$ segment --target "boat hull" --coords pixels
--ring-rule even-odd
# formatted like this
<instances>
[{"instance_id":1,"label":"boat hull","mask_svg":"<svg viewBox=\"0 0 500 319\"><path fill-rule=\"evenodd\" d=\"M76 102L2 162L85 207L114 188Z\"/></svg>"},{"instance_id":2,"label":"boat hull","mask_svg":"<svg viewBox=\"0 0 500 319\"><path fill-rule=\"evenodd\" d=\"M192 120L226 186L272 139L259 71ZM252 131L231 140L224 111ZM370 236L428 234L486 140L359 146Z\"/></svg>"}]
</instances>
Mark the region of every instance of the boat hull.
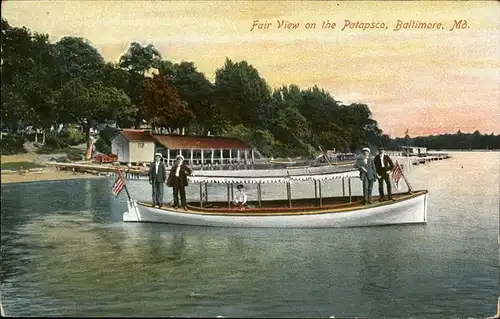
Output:
<instances>
[{"instance_id":1,"label":"boat hull","mask_svg":"<svg viewBox=\"0 0 500 319\"><path fill-rule=\"evenodd\" d=\"M208 212L190 210L186 211L169 208L156 208L132 200L128 202L128 211L123 214L123 222L148 222L174 224L201 226L241 228L321 228L354 227L407 224L421 224L427 222L427 199L428 195L425 190L420 193L401 198L394 202L384 202L371 205L345 209L339 208L321 209L317 207L297 213L282 213L262 214L239 212L232 213L212 211Z\"/></svg>"}]
</instances>

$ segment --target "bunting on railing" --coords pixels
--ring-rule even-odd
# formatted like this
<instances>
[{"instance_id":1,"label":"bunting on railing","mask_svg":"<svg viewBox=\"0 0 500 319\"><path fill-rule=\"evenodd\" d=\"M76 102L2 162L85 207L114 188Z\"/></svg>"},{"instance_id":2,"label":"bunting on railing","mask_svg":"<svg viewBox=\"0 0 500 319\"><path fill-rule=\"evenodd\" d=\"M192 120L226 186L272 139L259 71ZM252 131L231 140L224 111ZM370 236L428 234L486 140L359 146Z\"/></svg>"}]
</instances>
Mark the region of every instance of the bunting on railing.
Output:
<instances>
[{"instance_id":1,"label":"bunting on railing","mask_svg":"<svg viewBox=\"0 0 500 319\"><path fill-rule=\"evenodd\" d=\"M205 173L204 176L198 176L196 171L194 175L187 178L190 182L197 183L203 182L208 183L233 183L252 184L259 183L263 184L272 183L286 183L290 182L322 180L320 181L335 179L359 177L359 172L357 171L348 171L325 174L307 174L283 176L230 176L230 173L219 176L210 176Z\"/></svg>"}]
</instances>

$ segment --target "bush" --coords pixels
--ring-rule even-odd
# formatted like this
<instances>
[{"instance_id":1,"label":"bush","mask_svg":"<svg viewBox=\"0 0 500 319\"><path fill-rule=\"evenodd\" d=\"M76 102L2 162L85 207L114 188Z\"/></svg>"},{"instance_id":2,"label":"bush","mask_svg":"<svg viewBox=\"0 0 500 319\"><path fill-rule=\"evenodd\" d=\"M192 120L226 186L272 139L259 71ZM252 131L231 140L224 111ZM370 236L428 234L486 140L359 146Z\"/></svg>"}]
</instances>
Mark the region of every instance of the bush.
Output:
<instances>
[{"instance_id":1,"label":"bush","mask_svg":"<svg viewBox=\"0 0 500 319\"><path fill-rule=\"evenodd\" d=\"M68 159L74 161L81 160L85 153L85 150L74 148L69 147L60 149L55 149L46 145L45 145L36 152L39 154L45 154L62 153L66 153Z\"/></svg>"},{"instance_id":2,"label":"bush","mask_svg":"<svg viewBox=\"0 0 500 319\"><path fill-rule=\"evenodd\" d=\"M111 146L107 144L103 138L99 138L95 143L96 152L97 151L101 153L108 154L112 153L111 152Z\"/></svg>"},{"instance_id":3,"label":"bush","mask_svg":"<svg viewBox=\"0 0 500 319\"><path fill-rule=\"evenodd\" d=\"M68 159L72 161L77 161L82 160L82 156L84 156L85 152L84 150L76 149L72 148L68 148L63 151L66 153L67 153Z\"/></svg>"},{"instance_id":4,"label":"bush","mask_svg":"<svg viewBox=\"0 0 500 319\"><path fill-rule=\"evenodd\" d=\"M2 137L0 141L0 150L2 155L11 155L21 153L26 153L26 151L23 146L24 142L24 140L22 137L13 135L7 135Z\"/></svg>"},{"instance_id":5,"label":"bush","mask_svg":"<svg viewBox=\"0 0 500 319\"><path fill-rule=\"evenodd\" d=\"M58 150L67 147L68 147L68 143L67 143L60 138L54 134L48 134L46 137L45 141L45 145L42 147L47 149Z\"/></svg>"},{"instance_id":6,"label":"bush","mask_svg":"<svg viewBox=\"0 0 500 319\"><path fill-rule=\"evenodd\" d=\"M66 146L67 145L73 146L85 143L85 138L84 134L80 133L77 128L70 127L65 133L60 136L60 141L64 142Z\"/></svg>"}]
</instances>

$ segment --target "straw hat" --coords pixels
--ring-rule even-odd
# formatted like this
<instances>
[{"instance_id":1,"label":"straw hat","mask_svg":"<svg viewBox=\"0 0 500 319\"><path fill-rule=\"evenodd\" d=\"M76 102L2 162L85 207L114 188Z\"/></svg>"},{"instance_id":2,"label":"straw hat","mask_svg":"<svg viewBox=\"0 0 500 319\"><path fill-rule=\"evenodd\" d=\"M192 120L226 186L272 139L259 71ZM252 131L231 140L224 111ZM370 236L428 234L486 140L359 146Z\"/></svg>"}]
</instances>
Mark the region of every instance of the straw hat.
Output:
<instances>
[{"instance_id":1,"label":"straw hat","mask_svg":"<svg viewBox=\"0 0 500 319\"><path fill-rule=\"evenodd\" d=\"M155 153L155 157L158 156L161 158L162 158L162 154L160 153Z\"/></svg>"},{"instance_id":2,"label":"straw hat","mask_svg":"<svg viewBox=\"0 0 500 319\"><path fill-rule=\"evenodd\" d=\"M370 149L366 147L364 148L360 151L365 152L365 151L369 153L370 153Z\"/></svg>"},{"instance_id":3,"label":"straw hat","mask_svg":"<svg viewBox=\"0 0 500 319\"><path fill-rule=\"evenodd\" d=\"M177 155L176 158L176 160L180 160L184 161L184 157L181 155Z\"/></svg>"}]
</instances>

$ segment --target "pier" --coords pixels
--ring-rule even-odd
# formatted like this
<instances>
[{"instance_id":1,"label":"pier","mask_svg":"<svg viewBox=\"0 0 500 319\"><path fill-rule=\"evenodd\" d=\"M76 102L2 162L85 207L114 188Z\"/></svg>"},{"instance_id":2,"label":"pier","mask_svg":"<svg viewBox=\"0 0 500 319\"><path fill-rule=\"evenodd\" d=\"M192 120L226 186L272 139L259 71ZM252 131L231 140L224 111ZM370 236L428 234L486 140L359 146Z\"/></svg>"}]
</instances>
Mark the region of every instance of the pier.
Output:
<instances>
[{"instance_id":1,"label":"pier","mask_svg":"<svg viewBox=\"0 0 500 319\"><path fill-rule=\"evenodd\" d=\"M442 153L430 153L414 155L409 155L402 152L392 152L388 151L387 153L393 160L397 160L402 164L406 163L410 167L413 165L417 165L426 164L430 162L438 161L451 158L450 154Z\"/></svg>"},{"instance_id":2,"label":"pier","mask_svg":"<svg viewBox=\"0 0 500 319\"><path fill-rule=\"evenodd\" d=\"M117 176L121 169L124 173L126 179L147 179L149 168L148 166L131 166L104 164L76 163L67 163L47 162L46 165L50 167L54 167L58 170L62 170L101 176ZM228 164L204 165L204 168L199 165L192 165L193 170L236 170L259 169L287 169L302 168L309 165L298 163L300 165L287 165L283 163L279 164L263 160L265 161L257 161L253 164L246 165L236 164ZM425 154L408 156L400 152L386 152L394 161L398 160L402 165L411 169L411 166L425 164L430 162L442 160L450 158L449 154ZM339 162L329 164L341 167L352 167L355 161L339 161ZM320 166L324 166L330 165L325 163ZM169 166L166 170L169 171Z\"/></svg>"},{"instance_id":3,"label":"pier","mask_svg":"<svg viewBox=\"0 0 500 319\"><path fill-rule=\"evenodd\" d=\"M145 169L127 167L113 166L108 166L96 164L70 163L59 163L47 162L46 165L50 167L54 167L58 170L63 170L81 173L92 174L100 176L117 176L119 171L119 170L123 170L125 174L125 179L139 179L142 177L148 177L148 167L143 168Z\"/></svg>"}]
</instances>

